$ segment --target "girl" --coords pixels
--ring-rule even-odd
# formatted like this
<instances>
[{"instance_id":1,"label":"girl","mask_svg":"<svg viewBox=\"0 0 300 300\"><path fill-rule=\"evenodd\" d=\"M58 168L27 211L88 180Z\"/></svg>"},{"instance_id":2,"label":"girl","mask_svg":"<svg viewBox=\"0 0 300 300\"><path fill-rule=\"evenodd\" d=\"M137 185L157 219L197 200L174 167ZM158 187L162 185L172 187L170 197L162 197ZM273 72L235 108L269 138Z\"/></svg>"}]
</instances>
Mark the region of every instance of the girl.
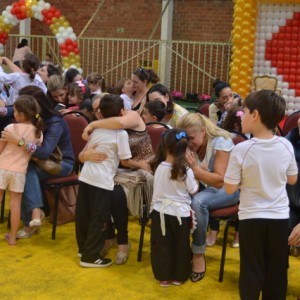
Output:
<instances>
[{"instance_id":1,"label":"girl","mask_svg":"<svg viewBox=\"0 0 300 300\"><path fill-rule=\"evenodd\" d=\"M74 110L79 110L79 105L84 99L85 88L84 84L80 81L76 81L78 82L72 83L70 84L68 88L68 108L65 110L63 110L63 113Z\"/></svg>"},{"instance_id":2,"label":"girl","mask_svg":"<svg viewBox=\"0 0 300 300\"><path fill-rule=\"evenodd\" d=\"M14 102L14 116L17 124L10 124L5 128L5 132L14 132L22 136L18 144L6 143L5 134L2 134L2 138L0 142L0 200L3 196L4 190L9 189L10 205L10 212L11 232L4 235L4 237L9 245L16 245L16 237L21 215L21 199L24 189L26 173L30 157L30 153L23 150L22 147L27 139L31 140L37 144L40 145L42 141L42 135L41 131L43 126L42 120L40 116L40 108L36 100L32 97L28 95L22 95Z\"/></svg>"},{"instance_id":3,"label":"girl","mask_svg":"<svg viewBox=\"0 0 300 300\"><path fill-rule=\"evenodd\" d=\"M90 74L89 74L87 78L87 83L90 90L91 95L90 97L92 100L93 96L94 96L105 92L106 90L105 78L98 73L94 72Z\"/></svg>"},{"instance_id":4,"label":"girl","mask_svg":"<svg viewBox=\"0 0 300 300\"><path fill-rule=\"evenodd\" d=\"M188 166L186 159L186 153L188 145L188 138L186 132L178 129L170 129L164 134L155 159L151 163L151 167L154 173L153 197L151 207L151 261L153 273L155 278L160 281L160 286L168 286L171 282L176 285L180 285L189 278L191 267L190 230L191 220L191 198L190 194L195 194L198 190L198 184L191 169Z\"/></svg>"},{"instance_id":5,"label":"girl","mask_svg":"<svg viewBox=\"0 0 300 300\"><path fill-rule=\"evenodd\" d=\"M127 110L131 110L131 109L133 102L133 83L130 78L126 78L119 80L115 86L114 89L115 92L120 95L124 102L124 108Z\"/></svg>"}]
</instances>

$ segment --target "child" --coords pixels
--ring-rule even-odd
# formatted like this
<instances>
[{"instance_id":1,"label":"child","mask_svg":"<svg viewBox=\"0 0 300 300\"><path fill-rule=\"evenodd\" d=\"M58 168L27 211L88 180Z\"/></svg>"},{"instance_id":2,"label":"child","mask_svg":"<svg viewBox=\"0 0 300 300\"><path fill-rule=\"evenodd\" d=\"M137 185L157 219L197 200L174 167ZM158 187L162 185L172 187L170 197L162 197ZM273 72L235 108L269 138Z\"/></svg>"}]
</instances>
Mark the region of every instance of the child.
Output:
<instances>
[{"instance_id":1,"label":"child","mask_svg":"<svg viewBox=\"0 0 300 300\"><path fill-rule=\"evenodd\" d=\"M286 104L284 99L273 91L267 90L262 90L251 94L244 100L244 109L245 113L242 118L242 126L243 132L252 134L253 138L235 146L231 153L229 162L224 181L226 192L230 194L240 188L239 225L240 260L240 272L239 287L241 299L258 299L262 291L262 299L286 299L287 281L288 233L289 211L289 203L286 191L286 184L295 184L297 180L297 166L293 148L290 142L283 137L275 136L271 132L284 117Z\"/></svg>"},{"instance_id":2,"label":"child","mask_svg":"<svg viewBox=\"0 0 300 300\"><path fill-rule=\"evenodd\" d=\"M90 74L89 74L87 78L88 87L89 87L91 95L90 97L91 99L96 95L103 93L106 91L106 86L104 77L99 74L99 73L94 72Z\"/></svg>"},{"instance_id":3,"label":"child","mask_svg":"<svg viewBox=\"0 0 300 300\"><path fill-rule=\"evenodd\" d=\"M79 106L80 104L84 99L85 89L85 85L81 82L83 81L79 81L69 84L68 89L68 108L62 111L62 113L66 113L70 111L77 110L79 110Z\"/></svg>"},{"instance_id":4,"label":"child","mask_svg":"<svg viewBox=\"0 0 300 300\"><path fill-rule=\"evenodd\" d=\"M114 88L115 93L120 95L121 97L124 101L124 106L126 110L131 110L133 101L132 96L133 98L133 83L130 78L125 78L118 81Z\"/></svg>"},{"instance_id":5,"label":"child","mask_svg":"<svg viewBox=\"0 0 300 300\"><path fill-rule=\"evenodd\" d=\"M146 102L142 115L142 117L145 123L152 122L162 122L166 114L166 108L165 104L161 101L148 101L150 102ZM158 124L156 126L162 127Z\"/></svg>"},{"instance_id":6,"label":"child","mask_svg":"<svg viewBox=\"0 0 300 300\"><path fill-rule=\"evenodd\" d=\"M198 184L191 169L187 167L187 162L185 157L188 145L188 140L186 132L178 129L171 129L166 131L162 138L156 157L151 163L151 167L154 173L153 196L151 206L151 261L153 273L155 278L160 281L160 286L168 286L171 282L176 285L180 285L189 278L191 270L190 228L191 226L191 198L190 194L195 194L198 190Z\"/></svg>"},{"instance_id":7,"label":"child","mask_svg":"<svg viewBox=\"0 0 300 300\"><path fill-rule=\"evenodd\" d=\"M4 237L9 245L16 245L16 237L21 215L21 199L24 188L27 167L30 158L30 154L22 148L26 141L32 141L39 146L42 142L42 134L41 132L43 125L42 119L40 117L40 108L36 100L30 96L25 95L18 97L14 104L14 117L17 124L11 124L6 127L4 132L2 132L2 138L0 142L0 199L2 199L4 190L9 190L9 194L11 232L4 235ZM13 143L7 143L5 139L5 132L14 132L20 136L22 136L22 138L17 145Z\"/></svg>"},{"instance_id":8,"label":"child","mask_svg":"<svg viewBox=\"0 0 300 300\"><path fill-rule=\"evenodd\" d=\"M110 266L112 263L111 259L103 258L99 254L105 243L107 232L107 226L110 220L111 212L111 202L112 192L114 188L114 179L119 163L119 159L129 159L131 156L129 145L127 132L124 130L98 129L94 130L90 137L87 145L81 153L79 157L84 164L79 179L80 181L75 215L76 235L79 252L81 259L80 263L81 267L98 268ZM117 95L106 95L101 99L100 106L102 117L106 118L123 115L124 111L123 100ZM99 152L105 152L108 158L100 163L89 161L84 162L84 151L94 149L97 144L96 149Z\"/></svg>"}]
</instances>

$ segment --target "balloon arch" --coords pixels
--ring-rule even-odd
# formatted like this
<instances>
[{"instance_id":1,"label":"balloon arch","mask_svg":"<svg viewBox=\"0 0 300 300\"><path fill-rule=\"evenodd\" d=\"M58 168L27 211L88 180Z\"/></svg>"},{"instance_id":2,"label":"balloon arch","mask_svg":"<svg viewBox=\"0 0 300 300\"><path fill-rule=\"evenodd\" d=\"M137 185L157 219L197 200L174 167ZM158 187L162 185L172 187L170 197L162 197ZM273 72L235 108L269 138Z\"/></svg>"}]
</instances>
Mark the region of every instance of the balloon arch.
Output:
<instances>
[{"instance_id":1,"label":"balloon arch","mask_svg":"<svg viewBox=\"0 0 300 300\"><path fill-rule=\"evenodd\" d=\"M69 23L57 8L42 0L41 1L35 0L20 0L7 7L0 16L0 55L4 53L4 47L8 39L9 34L13 27L19 24L21 20L24 20L28 18L33 18L43 22L49 27L56 39L59 46L59 51L62 59L63 69L75 68L82 72L81 66L80 51L76 39L76 35Z\"/></svg>"},{"instance_id":2,"label":"balloon arch","mask_svg":"<svg viewBox=\"0 0 300 300\"><path fill-rule=\"evenodd\" d=\"M251 91L252 79L256 76L269 75L277 78L277 86L280 90L287 103L287 115L300 108L300 4L300 0L236 0L234 7L234 16L232 36L232 52L230 74L230 81L232 89L244 97Z\"/></svg>"}]
</instances>

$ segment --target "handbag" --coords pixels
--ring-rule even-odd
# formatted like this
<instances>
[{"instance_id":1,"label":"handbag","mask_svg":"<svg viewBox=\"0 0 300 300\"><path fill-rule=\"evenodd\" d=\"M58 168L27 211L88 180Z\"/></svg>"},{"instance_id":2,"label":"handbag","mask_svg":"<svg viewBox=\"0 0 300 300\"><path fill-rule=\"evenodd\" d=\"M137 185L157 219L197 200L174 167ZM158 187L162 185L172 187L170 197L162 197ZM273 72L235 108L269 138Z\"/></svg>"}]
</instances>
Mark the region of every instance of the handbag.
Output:
<instances>
[{"instance_id":1,"label":"handbag","mask_svg":"<svg viewBox=\"0 0 300 300\"><path fill-rule=\"evenodd\" d=\"M57 175L61 172L62 168L61 164L62 158L62 154L58 146L57 145L53 152L48 159L44 160L37 159L36 163L39 167L41 169L51 175Z\"/></svg>"}]
</instances>

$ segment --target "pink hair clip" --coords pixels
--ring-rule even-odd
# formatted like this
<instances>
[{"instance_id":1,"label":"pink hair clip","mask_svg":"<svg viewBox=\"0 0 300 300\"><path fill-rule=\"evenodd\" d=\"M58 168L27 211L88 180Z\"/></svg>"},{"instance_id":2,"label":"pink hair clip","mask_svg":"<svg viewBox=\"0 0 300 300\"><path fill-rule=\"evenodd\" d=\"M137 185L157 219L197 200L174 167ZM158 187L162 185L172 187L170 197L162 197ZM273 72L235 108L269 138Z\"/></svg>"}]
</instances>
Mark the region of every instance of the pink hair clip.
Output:
<instances>
[{"instance_id":1,"label":"pink hair clip","mask_svg":"<svg viewBox=\"0 0 300 300\"><path fill-rule=\"evenodd\" d=\"M83 82L81 81L76 81L76 83L81 89L83 93L84 95L86 91L86 88Z\"/></svg>"},{"instance_id":2,"label":"pink hair clip","mask_svg":"<svg viewBox=\"0 0 300 300\"><path fill-rule=\"evenodd\" d=\"M237 111L236 113L236 117L240 117L241 118L244 114L244 112L242 111Z\"/></svg>"}]
</instances>

